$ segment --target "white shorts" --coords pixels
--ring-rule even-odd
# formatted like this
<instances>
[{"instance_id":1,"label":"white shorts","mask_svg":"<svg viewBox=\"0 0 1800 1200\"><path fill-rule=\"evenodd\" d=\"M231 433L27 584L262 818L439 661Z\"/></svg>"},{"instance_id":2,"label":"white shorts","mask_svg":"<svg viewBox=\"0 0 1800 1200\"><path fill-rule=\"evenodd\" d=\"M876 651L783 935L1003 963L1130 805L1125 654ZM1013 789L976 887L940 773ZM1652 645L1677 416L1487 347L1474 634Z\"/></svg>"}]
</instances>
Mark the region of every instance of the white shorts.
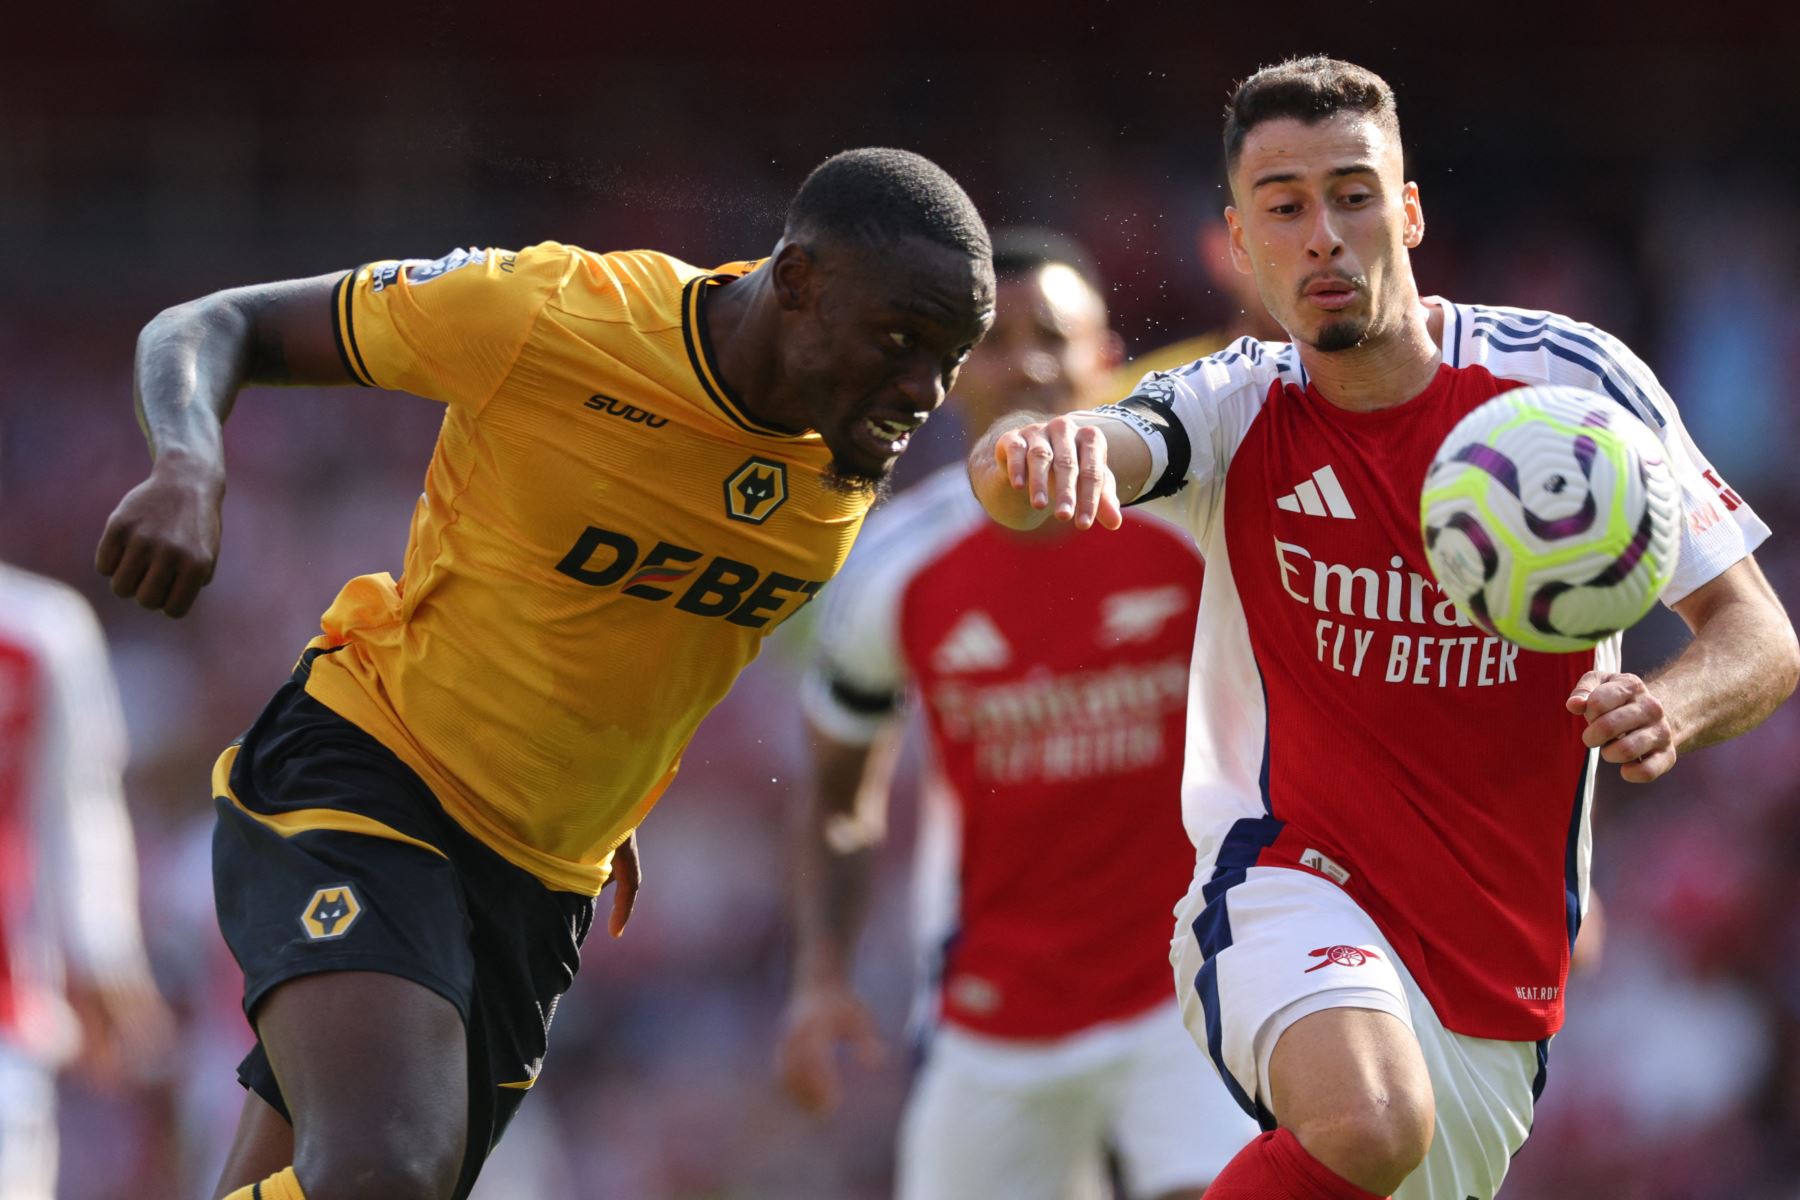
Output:
<instances>
[{"instance_id":1,"label":"white shorts","mask_svg":"<svg viewBox=\"0 0 1800 1200\"><path fill-rule=\"evenodd\" d=\"M0 1041L0 1196L7 1200L54 1200L57 1172L57 1111L53 1074L35 1060Z\"/></svg>"},{"instance_id":2,"label":"white shorts","mask_svg":"<svg viewBox=\"0 0 1800 1200\"><path fill-rule=\"evenodd\" d=\"M1024 1042L993 1038L946 1026L937 1029L909 1099L900 1134L897 1196L904 1200L1092 1200L1106 1195L1105 1156L1108 1146L1116 1153L1130 1197L1146 1198L1207 1184L1258 1129L1240 1112L1182 1026L1177 1007L1167 1003L1140 1017L1099 1026L1050 1042Z\"/></svg>"},{"instance_id":3,"label":"white shorts","mask_svg":"<svg viewBox=\"0 0 1800 1200\"><path fill-rule=\"evenodd\" d=\"M1307 1015L1330 1008L1353 1007L1388 1012L1407 1024L1419 1041L1436 1098L1436 1134L1425 1161L1394 1194L1394 1200L1492 1200L1530 1128L1535 1096L1541 1089L1547 1043L1505 1042L1468 1037L1447 1030L1370 917L1344 891L1325 879L1297 869L1252 866L1238 871L1221 871L1210 904L1202 889L1215 874L1197 880L1179 908L1171 955L1184 1022L1196 1042L1207 1050L1237 1103L1270 1128L1268 1063L1280 1034Z\"/></svg>"}]
</instances>

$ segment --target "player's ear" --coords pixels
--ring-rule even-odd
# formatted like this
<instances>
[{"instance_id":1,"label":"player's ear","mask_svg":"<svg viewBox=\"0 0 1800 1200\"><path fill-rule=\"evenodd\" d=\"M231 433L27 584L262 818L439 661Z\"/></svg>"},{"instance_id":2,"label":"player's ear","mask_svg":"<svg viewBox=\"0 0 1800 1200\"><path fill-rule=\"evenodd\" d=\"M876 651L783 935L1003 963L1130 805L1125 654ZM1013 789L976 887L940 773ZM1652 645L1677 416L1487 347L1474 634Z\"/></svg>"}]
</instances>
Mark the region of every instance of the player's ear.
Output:
<instances>
[{"instance_id":1,"label":"player's ear","mask_svg":"<svg viewBox=\"0 0 1800 1200\"><path fill-rule=\"evenodd\" d=\"M1403 239L1407 249L1415 248L1421 244L1425 230L1425 223L1418 185L1411 180L1403 185L1402 197L1404 217Z\"/></svg>"},{"instance_id":2,"label":"player's ear","mask_svg":"<svg viewBox=\"0 0 1800 1200\"><path fill-rule=\"evenodd\" d=\"M769 267L777 300L782 311L799 311L810 307L819 283L819 276L816 260L805 246L784 239L776 249Z\"/></svg>"},{"instance_id":3,"label":"player's ear","mask_svg":"<svg viewBox=\"0 0 1800 1200\"><path fill-rule=\"evenodd\" d=\"M1230 255L1233 267L1241 274L1253 274L1253 262L1244 244L1244 230L1239 220L1236 206L1228 206L1224 211L1224 216L1230 232L1229 245Z\"/></svg>"}]
</instances>

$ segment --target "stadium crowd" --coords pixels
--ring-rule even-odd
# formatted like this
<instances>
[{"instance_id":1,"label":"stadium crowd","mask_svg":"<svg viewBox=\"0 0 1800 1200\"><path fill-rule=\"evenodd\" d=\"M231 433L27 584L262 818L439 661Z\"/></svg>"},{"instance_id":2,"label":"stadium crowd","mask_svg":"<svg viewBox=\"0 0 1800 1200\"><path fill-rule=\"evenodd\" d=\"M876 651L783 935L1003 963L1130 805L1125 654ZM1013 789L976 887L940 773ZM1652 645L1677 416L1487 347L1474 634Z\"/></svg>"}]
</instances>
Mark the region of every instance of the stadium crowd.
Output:
<instances>
[{"instance_id":1,"label":"stadium crowd","mask_svg":"<svg viewBox=\"0 0 1800 1200\"><path fill-rule=\"evenodd\" d=\"M452 67L419 67L420 85L347 99L320 77L284 96L240 65L227 74L252 101L224 109L174 85L127 112L131 70L100 99L52 95L2 115L0 197L15 275L0 323L0 559L76 584L95 602L110 638L134 751L126 783L139 841L145 934L156 972L180 1019L179 1052L123 1094L70 1081L63 1095L64 1197L193 1196L210 1187L241 1101L231 1070L251 1040L238 1008L238 977L211 915L209 765L288 671L338 586L353 574L396 568L440 413L431 403L382 393L249 392L227 429L232 478L219 576L189 618L176 624L105 596L91 554L109 506L142 474L145 449L130 416L132 338L162 305L229 283L550 236L602 249L656 244L702 264L758 255L774 242L782 197L813 162L848 143L890 141L932 154L963 181L990 221L1062 226L1093 248L1133 355L1216 326L1227 316L1194 258L1194 229L1219 209L1213 106L1238 64L1213 51L1219 78L1200 86L1168 66L1082 65L1022 52L970 72L962 58L857 59L819 68L825 94L882 96L879 113L786 101L723 124L656 58L617 63L607 86L634 91L638 125L591 134L573 63L532 93L517 55L474 64L508 79L492 104L450 86ZM869 1200L886 1195L907 1054L859 1082L830 1126L816 1125L781 1100L769 1071L788 950L786 823L807 782L795 683L810 651L807 620L792 621L702 729L668 798L642 830L646 886L626 937L592 940L540 1083L476 1196ZM1687 757L1668 780L1637 790L1601 773L1594 880L1607 909L1605 950L1597 969L1573 981L1569 1023L1552 1048L1549 1089L1505 1193L1516 1200L1800 1198L1800 706L1789 704L1748 738ZM1662 106L1628 127L1610 100L1559 121L1553 100L1462 94L1455 72L1395 54L1373 62L1396 83L1431 226L1417 269L1428 292L1566 312L1626 337L1660 374L1701 445L1776 531L1760 561L1790 607L1800 602L1800 479L1788 466L1800 438L1800 223L1792 189L1742 168L1697 114ZM899 1045L915 980L904 915L908 806L900 803L857 980ZM1661 610L1625 639L1628 669L1653 667L1679 642L1681 622ZM956 455L955 399L903 462L901 485ZM751 77L745 66L719 59L721 90Z\"/></svg>"}]
</instances>

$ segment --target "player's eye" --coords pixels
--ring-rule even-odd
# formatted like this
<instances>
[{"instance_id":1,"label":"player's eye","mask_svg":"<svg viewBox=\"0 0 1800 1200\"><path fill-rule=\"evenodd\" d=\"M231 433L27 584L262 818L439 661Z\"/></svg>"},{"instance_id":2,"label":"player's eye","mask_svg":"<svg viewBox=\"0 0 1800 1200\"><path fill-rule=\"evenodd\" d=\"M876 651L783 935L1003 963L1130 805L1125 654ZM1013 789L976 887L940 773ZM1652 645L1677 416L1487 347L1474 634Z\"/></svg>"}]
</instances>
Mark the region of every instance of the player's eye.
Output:
<instances>
[{"instance_id":1,"label":"player's eye","mask_svg":"<svg viewBox=\"0 0 1800 1200\"><path fill-rule=\"evenodd\" d=\"M902 350L912 350L917 344L917 338L912 332L901 330L891 330L887 335L892 344Z\"/></svg>"},{"instance_id":2,"label":"player's eye","mask_svg":"<svg viewBox=\"0 0 1800 1200\"><path fill-rule=\"evenodd\" d=\"M1299 211L1299 205L1292 203L1273 205L1269 210L1272 214L1284 216L1289 215L1293 215Z\"/></svg>"},{"instance_id":3,"label":"player's eye","mask_svg":"<svg viewBox=\"0 0 1800 1200\"><path fill-rule=\"evenodd\" d=\"M1342 197L1342 202L1351 206L1360 206L1374 199L1371 192L1352 192Z\"/></svg>"}]
</instances>

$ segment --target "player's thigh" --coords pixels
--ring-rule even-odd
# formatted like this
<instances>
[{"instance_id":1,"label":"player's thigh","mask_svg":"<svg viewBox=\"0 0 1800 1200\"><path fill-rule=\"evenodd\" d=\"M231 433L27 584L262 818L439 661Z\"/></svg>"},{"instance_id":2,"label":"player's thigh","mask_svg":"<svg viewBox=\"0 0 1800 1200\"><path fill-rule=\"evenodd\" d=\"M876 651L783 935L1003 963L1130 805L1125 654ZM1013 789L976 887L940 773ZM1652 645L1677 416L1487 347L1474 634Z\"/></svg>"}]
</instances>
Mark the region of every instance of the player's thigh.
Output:
<instances>
[{"instance_id":1,"label":"player's thigh","mask_svg":"<svg viewBox=\"0 0 1800 1200\"><path fill-rule=\"evenodd\" d=\"M1432 1088L1424 1057L1411 1027L1390 1013L1357 1007L1330 1007L1301 1016L1279 1034L1268 1064L1266 1081L1272 1110L1281 1124L1299 1131L1342 1123L1347 1117L1361 1119L1373 1099L1382 1098L1415 1114L1432 1106Z\"/></svg>"},{"instance_id":2,"label":"player's thigh","mask_svg":"<svg viewBox=\"0 0 1800 1200\"><path fill-rule=\"evenodd\" d=\"M1535 1044L1474 1039L1443 1029L1423 996L1414 996L1414 1027L1431 1078L1437 1130L1425 1160L1395 1193L1396 1200L1493 1200L1531 1127L1535 1092L1541 1087L1543 1061Z\"/></svg>"},{"instance_id":3,"label":"player's thigh","mask_svg":"<svg viewBox=\"0 0 1800 1200\"><path fill-rule=\"evenodd\" d=\"M1330 1010L1368 1010L1367 1016L1387 1015L1401 1033L1410 1029L1411 1018L1407 987L1395 955L1369 916L1341 889L1316 875L1284 868L1252 867L1223 881L1228 886L1195 887L1180 907L1172 955L1183 1020L1194 1039L1207 1051L1234 1101L1267 1128L1273 1128L1277 1114L1269 1078L1270 1061L1283 1033L1312 1014ZM1401 1065L1408 1060L1401 1054L1386 1060Z\"/></svg>"},{"instance_id":4,"label":"player's thigh","mask_svg":"<svg viewBox=\"0 0 1800 1200\"><path fill-rule=\"evenodd\" d=\"M1111 1142L1117 1152L1128 1196L1135 1200L1147 1200L1207 1185L1258 1131L1258 1125L1236 1106L1213 1066L1184 1028L1172 1002L1139 1022L1130 1051L1122 1059L1109 1122Z\"/></svg>"},{"instance_id":5,"label":"player's thigh","mask_svg":"<svg viewBox=\"0 0 1800 1200\"><path fill-rule=\"evenodd\" d=\"M247 1091L239 1121L214 1193L214 1200L220 1200L236 1191L272 1176L294 1162L294 1139L292 1125L255 1091Z\"/></svg>"},{"instance_id":6,"label":"player's thigh","mask_svg":"<svg viewBox=\"0 0 1800 1200\"><path fill-rule=\"evenodd\" d=\"M0 1043L0 1197L10 1200L54 1200L58 1145L54 1077L39 1064Z\"/></svg>"},{"instance_id":7,"label":"player's thigh","mask_svg":"<svg viewBox=\"0 0 1800 1200\"><path fill-rule=\"evenodd\" d=\"M462 1017L443 996L413 981L381 972L336 971L297 977L277 986L257 1008L257 1031L294 1121L296 1164L352 1146L382 1152L394 1149L435 1158L452 1155L460 1165L468 1105L467 1051Z\"/></svg>"},{"instance_id":8,"label":"player's thigh","mask_svg":"<svg viewBox=\"0 0 1800 1200\"><path fill-rule=\"evenodd\" d=\"M1029 1064L953 1030L939 1031L911 1092L901 1126L898 1153L898 1200L1084 1200L1102 1194L1104 1111L1097 1089L1057 1072L1034 1080Z\"/></svg>"}]
</instances>

